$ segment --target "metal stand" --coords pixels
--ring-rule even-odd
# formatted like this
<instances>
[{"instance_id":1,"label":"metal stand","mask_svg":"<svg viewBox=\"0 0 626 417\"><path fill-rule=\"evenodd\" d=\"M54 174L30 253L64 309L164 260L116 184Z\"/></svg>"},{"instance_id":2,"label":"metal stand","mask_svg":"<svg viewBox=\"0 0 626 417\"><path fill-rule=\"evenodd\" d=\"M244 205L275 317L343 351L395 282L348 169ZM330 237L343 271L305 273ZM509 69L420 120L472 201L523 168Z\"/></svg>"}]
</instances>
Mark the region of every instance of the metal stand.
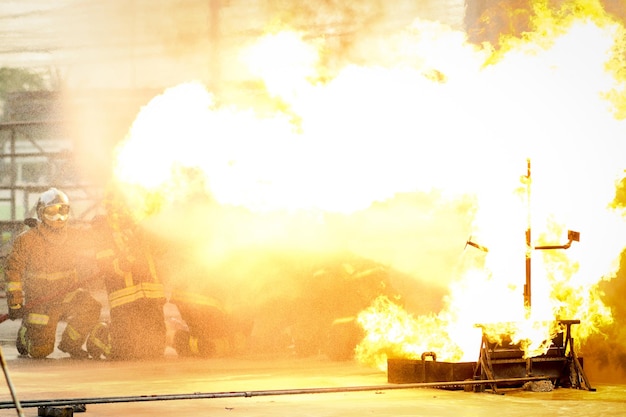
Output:
<instances>
[{"instance_id":1,"label":"metal stand","mask_svg":"<svg viewBox=\"0 0 626 417\"><path fill-rule=\"evenodd\" d=\"M16 395L13 385L11 381L4 355L1 346L0 348L0 363L2 367L5 377L8 386L10 391L13 402L17 411L17 415L20 417L24 417L23 410L19 400Z\"/></svg>"},{"instance_id":2,"label":"metal stand","mask_svg":"<svg viewBox=\"0 0 626 417\"><path fill-rule=\"evenodd\" d=\"M474 380L488 380L493 381L495 380L490 348L486 337L483 333L481 344L479 359L476 365L474 373ZM493 393L498 393L496 382L489 384ZM478 388L482 388L485 386L478 386Z\"/></svg>"},{"instance_id":3,"label":"metal stand","mask_svg":"<svg viewBox=\"0 0 626 417\"><path fill-rule=\"evenodd\" d=\"M565 335L553 340L553 344L544 355L524 359L522 350L517 345L503 346L490 343L483 332L479 358L474 371L474 379L490 381L484 384L490 386L492 393L498 393L498 388L495 381L505 378L514 378L529 377L534 375L541 375L552 381L555 387L560 385L582 390L594 391L583 369L582 364L575 351L571 329L572 324L579 324L581 320L560 320L559 323L565 327Z\"/></svg>"},{"instance_id":4,"label":"metal stand","mask_svg":"<svg viewBox=\"0 0 626 417\"><path fill-rule=\"evenodd\" d=\"M571 324L580 324L580 320L561 320L560 323L566 325L566 335L564 349L567 354L569 369L570 382L573 388L584 389L590 391L594 391L597 389L592 388L584 371L581 363L575 351L573 342L574 342L571 332Z\"/></svg>"}]
</instances>

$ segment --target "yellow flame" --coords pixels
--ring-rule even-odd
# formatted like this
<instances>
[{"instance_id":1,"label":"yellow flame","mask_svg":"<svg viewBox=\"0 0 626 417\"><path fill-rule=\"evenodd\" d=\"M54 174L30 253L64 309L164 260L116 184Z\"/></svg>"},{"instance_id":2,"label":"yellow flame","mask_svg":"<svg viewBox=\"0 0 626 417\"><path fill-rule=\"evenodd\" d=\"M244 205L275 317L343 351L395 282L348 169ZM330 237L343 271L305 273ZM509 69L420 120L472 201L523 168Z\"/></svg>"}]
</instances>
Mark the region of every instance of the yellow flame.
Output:
<instances>
[{"instance_id":1,"label":"yellow flame","mask_svg":"<svg viewBox=\"0 0 626 417\"><path fill-rule=\"evenodd\" d=\"M319 53L301 34L283 32L265 37L245 55L253 73L261 78L272 98L284 102L279 111L263 115L253 109L216 105L210 93L199 83L181 84L156 97L140 112L118 154L116 180L161 195L170 204L198 189L211 194L219 204L242 206L252 211L313 210L351 214L366 211L374 202L387 200L399 194L437 189L452 196L476 196L471 239L490 250L485 253L466 246L450 284L443 311L416 317L388 299L380 298L358 317L367 334L357 351L360 360L383 367L387 355L418 356L425 351L435 351L441 360L476 360L482 327L493 339L505 335L523 344L528 356L539 354L556 330L555 319L581 319L577 334L583 339L611 321L611 310L603 305L597 289L598 280L612 278L619 253L626 245L623 219L605 209L615 193L615 183L626 166L623 149L625 104L623 28L605 15L597 2L573 2L555 13L538 1L531 33L502 40L498 52L466 44L464 35L441 25L420 21L388 40L378 62L371 65L350 64L322 75L315 72ZM539 251L527 246L523 238L528 228L533 229L533 247L564 242L566 229L579 230L583 238L567 250ZM533 299L530 311L523 302L526 256L532 257ZM523 182L527 158L533 160L533 181ZM358 237L342 237L342 245L359 248ZM450 277L433 275L430 280L447 282ZM519 192L532 186L532 193Z\"/></svg>"},{"instance_id":2,"label":"yellow flame","mask_svg":"<svg viewBox=\"0 0 626 417\"><path fill-rule=\"evenodd\" d=\"M536 238L532 246L561 244L566 239L563 224L555 221L554 210L565 209L564 220L575 220L586 226L585 230L594 234L604 225L621 223L618 216L598 207L595 219L586 218L568 207L572 197L555 199L564 208L540 205L546 201L556 201L549 194L569 192L568 188L542 188L540 183L534 183L532 201L524 201L523 194L515 193L508 201L502 193L492 198L489 192L481 196L477 224L480 232L478 236L490 249L476 270L473 265L451 286L446 310L440 313L436 325L439 345L457 346L461 338L445 337L451 331L441 331L460 324L465 328L479 323L484 334L492 341L501 341L504 335L514 343L520 343L527 358L545 353L552 338L563 329L557 325L556 319L580 319L581 323L574 330L578 336L577 343L612 322L611 311L602 302L598 287L598 280L612 277L617 267L615 259L623 242L616 244L608 257L585 256L575 247L568 251L548 250L541 254L523 244L524 229L539 225L552 230ZM604 32L588 20L592 16L596 21L601 16L596 6L590 16L581 9L561 21L543 9L537 24L536 43L511 37L498 56L497 70L509 64L517 79L526 79L525 73L532 74L533 82L550 81L548 85L562 83L555 78L563 76L571 91L563 95L579 102L578 94L587 89L599 97L614 87L623 92L623 86L613 87L614 81L599 63L608 61L611 39L618 39L623 30L607 19L599 25L608 29ZM431 325L422 324L421 317L407 318L405 313L396 306L379 312L365 311L360 317L367 331L377 327L373 323L391 321L403 326L407 333L418 336L433 330ZM366 337L357 351L360 360L374 364L382 369L386 366L382 352L415 359L435 345L425 346L422 351L402 348L414 345L406 342L393 350L386 345L391 339L375 342ZM523 259L531 255L533 276L532 311L522 304L524 279ZM577 51L583 41L601 45L583 64ZM542 170L551 166L543 157L545 149L537 148L531 151L542 163L538 178L552 177L553 173ZM598 201L606 206L614 192L612 181L607 181L605 190L596 189ZM611 108L608 104L598 106L590 116L596 121L605 119ZM474 337L474 349L463 350L462 360L476 360L479 339ZM536 96L528 96L519 91L512 91L517 98L529 99L521 105L532 106L540 105ZM592 243L599 246L584 248L595 254L605 243L597 236L591 236ZM532 224L525 224L524 210L533 210ZM551 113L570 110L562 104L549 109ZM563 176L580 167L574 162L571 167L564 167ZM592 82L583 86L579 86L581 77ZM608 138L617 138L614 132L604 132ZM549 127L550 123L532 120L540 125ZM613 98L622 94L613 89ZM582 154L582 158L594 158L589 154ZM617 158L610 162L625 163ZM523 187L532 185L526 180ZM593 205L586 202L587 210ZM601 121L600 129L607 124ZM542 143L544 148L552 144ZM520 174L522 165L517 164Z\"/></svg>"},{"instance_id":3,"label":"yellow flame","mask_svg":"<svg viewBox=\"0 0 626 417\"><path fill-rule=\"evenodd\" d=\"M265 35L253 47L241 53L242 59L247 65L252 74L263 79L264 83L271 95L293 99L300 89L306 88L308 79L312 80L318 75L315 66L319 58L317 48L301 39L304 35L289 31L284 31L273 34Z\"/></svg>"}]
</instances>

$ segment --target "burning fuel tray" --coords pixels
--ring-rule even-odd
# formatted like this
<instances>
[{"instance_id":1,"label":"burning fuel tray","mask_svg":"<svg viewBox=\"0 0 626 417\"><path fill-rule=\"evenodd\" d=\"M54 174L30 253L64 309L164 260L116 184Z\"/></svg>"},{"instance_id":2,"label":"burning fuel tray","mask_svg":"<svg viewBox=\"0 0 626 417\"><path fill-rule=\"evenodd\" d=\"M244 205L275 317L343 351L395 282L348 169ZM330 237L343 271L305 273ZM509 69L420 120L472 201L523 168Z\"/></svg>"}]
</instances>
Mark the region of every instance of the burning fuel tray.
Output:
<instances>
[{"instance_id":1,"label":"burning fuel tray","mask_svg":"<svg viewBox=\"0 0 626 417\"><path fill-rule=\"evenodd\" d=\"M416 360L397 358L389 358L387 362L388 366L388 383L407 383L438 382L448 382L461 381L473 379L474 370L476 366L476 362L463 362L459 363L443 362L439 362L435 360L426 360L426 356L422 355L423 360Z\"/></svg>"},{"instance_id":2,"label":"burning fuel tray","mask_svg":"<svg viewBox=\"0 0 626 417\"><path fill-rule=\"evenodd\" d=\"M541 376L551 380L554 386L583 389L593 391L582 367L583 360L575 354L571 332L571 325L580 323L580 320L561 320L560 322L566 329L565 334L561 333L554 338L550 347L545 354L531 358L524 358L520 346L506 343L498 344L489 342L483 333L479 360L475 362L437 362L435 352L425 352L419 360L400 358L388 358L388 383L459 382L458 389L463 388L462 381L473 380L485 380L494 393L499 386L509 388L522 386L524 378L532 376Z\"/></svg>"}]
</instances>

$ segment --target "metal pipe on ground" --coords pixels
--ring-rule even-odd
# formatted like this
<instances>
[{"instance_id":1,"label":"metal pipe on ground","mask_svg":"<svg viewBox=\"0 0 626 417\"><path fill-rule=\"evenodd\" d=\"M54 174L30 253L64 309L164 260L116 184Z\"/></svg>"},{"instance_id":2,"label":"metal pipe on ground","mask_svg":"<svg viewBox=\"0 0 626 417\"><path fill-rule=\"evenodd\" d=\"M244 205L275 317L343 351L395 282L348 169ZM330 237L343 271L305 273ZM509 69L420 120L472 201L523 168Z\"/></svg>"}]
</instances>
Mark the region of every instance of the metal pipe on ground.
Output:
<instances>
[{"instance_id":1,"label":"metal pipe on ground","mask_svg":"<svg viewBox=\"0 0 626 417\"><path fill-rule=\"evenodd\" d=\"M185 400L269 396L333 393L393 390L419 388L444 388L504 383L525 382L549 380L548 376L535 376L522 378L509 378L486 380L476 380L433 382L413 383L389 385L356 386L291 389L264 390L200 393L151 395L108 397L102 397L38 400L21 400L21 406L25 408L34 407L56 407L76 405L139 402ZM13 402L0 402L0 409L7 409L16 407Z\"/></svg>"}]
</instances>

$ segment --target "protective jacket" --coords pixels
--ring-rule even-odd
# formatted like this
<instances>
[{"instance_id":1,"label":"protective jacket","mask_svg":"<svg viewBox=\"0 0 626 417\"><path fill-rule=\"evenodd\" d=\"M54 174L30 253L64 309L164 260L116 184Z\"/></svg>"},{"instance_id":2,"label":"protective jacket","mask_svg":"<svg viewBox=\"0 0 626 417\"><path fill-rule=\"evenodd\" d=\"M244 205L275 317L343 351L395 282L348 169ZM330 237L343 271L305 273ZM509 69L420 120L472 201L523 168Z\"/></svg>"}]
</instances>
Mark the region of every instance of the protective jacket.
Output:
<instances>
[{"instance_id":1,"label":"protective jacket","mask_svg":"<svg viewBox=\"0 0 626 417\"><path fill-rule=\"evenodd\" d=\"M100 229L101 237L100 246L95 255L107 290L111 316L111 357L118 359L142 358L162 356L165 346L165 328L163 308L165 301L164 287L158 276L155 263L155 247L138 228L128 228L120 230L106 226Z\"/></svg>"},{"instance_id":2,"label":"protective jacket","mask_svg":"<svg viewBox=\"0 0 626 417\"><path fill-rule=\"evenodd\" d=\"M67 227L57 230L40 223L36 226L16 236L5 266L7 303L10 307L23 306L23 323L18 335L18 346L23 354L27 354L33 357L45 357L54 351L55 333L59 320L65 320L68 324L62 336L61 345L64 351L77 352L81 347L91 329L98 323L101 306L88 292L81 288L77 275L77 266L79 255L92 245L87 233L72 227Z\"/></svg>"}]
</instances>

